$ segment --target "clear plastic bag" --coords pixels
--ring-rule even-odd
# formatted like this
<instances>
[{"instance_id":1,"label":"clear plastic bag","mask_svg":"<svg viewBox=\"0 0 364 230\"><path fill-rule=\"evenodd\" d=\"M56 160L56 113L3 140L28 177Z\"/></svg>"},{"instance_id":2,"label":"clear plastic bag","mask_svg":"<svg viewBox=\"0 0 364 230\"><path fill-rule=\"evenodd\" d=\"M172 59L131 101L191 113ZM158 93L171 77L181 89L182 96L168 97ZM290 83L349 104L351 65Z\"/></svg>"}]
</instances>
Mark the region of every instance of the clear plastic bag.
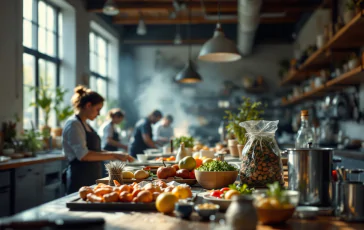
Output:
<instances>
[{"instance_id":1,"label":"clear plastic bag","mask_svg":"<svg viewBox=\"0 0 364 230\"><path fill-rule=\"evenodd\" d=\"M251 187L266 187L267 184L277 181L282 185L284 184L282 163L281 158L281 151L279 148L275 139L275 133L277 129L278 121L267 121L261 120L259 121L248 121L240 123L240 126L246 129L248 139L242 152L242 161L240 171L240 179L241 183L246 184Z\"/></svg>"}]
</instances>

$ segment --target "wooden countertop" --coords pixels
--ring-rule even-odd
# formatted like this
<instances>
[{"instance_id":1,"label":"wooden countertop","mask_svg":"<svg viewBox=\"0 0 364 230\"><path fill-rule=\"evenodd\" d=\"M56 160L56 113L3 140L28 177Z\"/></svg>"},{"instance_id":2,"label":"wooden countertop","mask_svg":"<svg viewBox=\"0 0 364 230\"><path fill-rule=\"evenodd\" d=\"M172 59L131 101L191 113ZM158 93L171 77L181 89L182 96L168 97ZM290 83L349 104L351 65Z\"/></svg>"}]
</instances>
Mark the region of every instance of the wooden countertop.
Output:
<instances>
[{"instance_id":1,"label":"wooden countertop","mask_svg":"<svg viewBox=\"0 0 364 230\"><path fill-rule=\"evenodd\" d=\"M64 160L66 159L64 155L60 152L56 152L58 153L46 153L38 155L35 157L30 157L18 159L13 159L6 162L0 163L0 170L4 170L9 169L21 167L23 166L35 164L49 162L60 160Z\"/></svg>"},{"instance_id":2,"label":"wooden countertop","mask_svg":"<svg viewBox=\"0 0 364 230\"><path fill-rule=\"evenodd\" d=\"M218 213L214 222L206 222L200 220L196 213L193 213L189 220L183 220L174 216L166 215L156 212L107 212L95 211L91 212L83 211L70 211L66 207L66 203L77 198L79 194L75 193L70 195L53 201L40 206L18 214L12 217L0 219L0 220L37 220L44 219L48 217L53 218L65 218L78 217L83 218L100 217L104 218L106 222L105 226L101 227L94 226L92 229L105 229L109 230L124 229L131 229L166 230L170 229L175 230L199 229L203 230L212 229L227 229L222 226L220 226L219 221L224 218L224 213ZM348 223L340 221L333 217L321 216L311 220L291 219L285 225L276 226L258 225L256 230L275 230L279 229L286 230L300 230L304 229L315 230L337 230L341 229L350 230L360 230L364 229L364 223Z\"/></svg>"}]
</instances>

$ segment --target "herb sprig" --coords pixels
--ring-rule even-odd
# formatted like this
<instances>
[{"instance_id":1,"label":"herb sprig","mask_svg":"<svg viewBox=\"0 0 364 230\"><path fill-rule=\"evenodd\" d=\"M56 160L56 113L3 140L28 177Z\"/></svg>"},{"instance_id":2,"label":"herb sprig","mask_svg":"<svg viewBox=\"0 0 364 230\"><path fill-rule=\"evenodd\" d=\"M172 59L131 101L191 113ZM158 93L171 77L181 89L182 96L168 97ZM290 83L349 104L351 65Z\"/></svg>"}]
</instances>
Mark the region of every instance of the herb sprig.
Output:
<instances>
[{"instance_id":1,"label":"herb sprig","mask_svg":"<svg viewBox=\"0 0 364 230\"><path fill-rule=\"evenodd\" d=\"M228 188L235 190L237 190L240 194L247 195L252 194L252 192L254 189L255 188L250 189L247 184L244 184L241 186L242 185L232 184L228 186L230 187Z\"/></svg>"}]
</instances>

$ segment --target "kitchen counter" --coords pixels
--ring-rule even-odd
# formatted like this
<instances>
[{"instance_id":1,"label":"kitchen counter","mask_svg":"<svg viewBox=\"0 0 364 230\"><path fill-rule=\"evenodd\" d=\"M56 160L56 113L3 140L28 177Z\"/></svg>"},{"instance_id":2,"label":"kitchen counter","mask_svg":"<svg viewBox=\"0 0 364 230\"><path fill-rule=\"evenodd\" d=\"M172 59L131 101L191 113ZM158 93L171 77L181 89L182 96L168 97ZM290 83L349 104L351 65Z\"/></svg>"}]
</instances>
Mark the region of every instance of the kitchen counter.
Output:
<instances>
[{"instance_id":1,"label":"kitchen counter","mask_svg":"<svg viewBox=\"0 0 364 230\"><path fill-rule=\"evenodd\" d=\"M215 222L205 222L200 220L196 213L193 213L189 220L183 220L176 217L155 212L104 212L70 211L66 207L66 203L77 198L79 194L75 193L18 214L12 217L0 219L0 222L4 220L18 220L22 221L39 220L47 218L68 218L77 217L82 218L101 217L105 219L106 223L104 226L94 226L90 229L105 229L109 230L120 229L146 229L150 230L154 229L163 230L171 229L175 230L182 229L225 229L219 226L219 220L224 218L224 213L218 213ZM285 225L270 227L272 226L260 225L257 226L257 230L267 230L280 229L299 230L303 229L318 230L324 229L329 230L347 229L354 230L364 229L364 223L348 223L340 221L333 217L318 217L318 218L311 220L290 219ZM201 200L197 200L197 202L201 202Z\"/></svg>"},{"instance_id":2,"label":"kitchen counter","mask_svg":"<svg viewBox=\"0 0 364 230\"><path fill-rule=\"evenodd\" d=\"M355 160L359 160L364 161L364 151L345 150L335 150L334 153L335 156L340 157L349 158Z\"/></svg>"},{"instance_id":3,"label":"kitchen counter","mask_svg":"<svg viewBox=\"0 0 364 230\"><path fill-rule=\"evenodd\" d=\"M62 152L58 150L59 151L53 151L49 153L40 154L34 157L29 157L18 159L13 159L6 162L0 163L0 170L4 170L9 169L18 168L23 166L36 164L49 162L61 160L65 160L66 159Z\"/></svg>"}]
</instances>

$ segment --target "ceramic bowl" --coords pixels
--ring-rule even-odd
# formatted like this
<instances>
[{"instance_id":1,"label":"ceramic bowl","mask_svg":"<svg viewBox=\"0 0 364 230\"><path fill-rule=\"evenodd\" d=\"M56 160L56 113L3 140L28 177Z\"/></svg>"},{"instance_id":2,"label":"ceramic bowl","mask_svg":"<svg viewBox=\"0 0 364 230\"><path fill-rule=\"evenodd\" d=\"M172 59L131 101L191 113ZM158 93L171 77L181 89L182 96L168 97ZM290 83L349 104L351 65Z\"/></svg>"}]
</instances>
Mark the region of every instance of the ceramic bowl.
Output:
<instances>
[{"instance_id":1,"label":"ceramic bowl","mask_svg":"<svg viewBox=\"0 0 364 230\"><path fill-rule=\"evenodd\" d=\"M199 204L194 207L196 212L198 213L201 218L206 219L210 219L208 218L212 215L214 215L219 211L220 207L219 205L210 203L205 203L203 204ZM210 207L206 208L207 204Z\"/></svg>"},{"instance_id":2,"label":"ceramic bowl","mask_svg":"<svg viewBox=\"0 0 364 230\"><path fill-rule=\"evenodd\" d=\"M193 211L193 207L194 203L192 202L177 202L175 205L175 211L176 215L182 218L188 218L191 214Z\"/></svg>"},{"instance_id":3,"label":"ceramic bowl","mask_svg":"<svg viewBox=\"0 0 364 230\"><path fill-rule=\"evenodd\" d=\"M137 154L137 158L139 162L147 162L148 158L148 156L144 154Z\"/></svg>"},{"instance_id":4,"label":"ceramic bowl","mask_svg":"<svg viewBox=\"0 0 364 230\"><path fill-rule=\"evenodd\" d=\"M219 189L227 186L234 183L236 180L238 175L238 171L227 171L215 172L201 171L195 170L195 176L197 181L203 188L208 189Z\"/></svg>"},{"instance_id":5,"label":"ceramic bowl","mask_svg":"<svg viewBox=\"0 0 364 230\"><path fill-rule=\"evenodd\" d=\"M220 206L220 211L226 211L231 203L231 200L224 199L222 198L218 198L210 195L210 192L207 192L202 195L203 198L208 202L216 204Z\"/></svg>"}]
</instances>

